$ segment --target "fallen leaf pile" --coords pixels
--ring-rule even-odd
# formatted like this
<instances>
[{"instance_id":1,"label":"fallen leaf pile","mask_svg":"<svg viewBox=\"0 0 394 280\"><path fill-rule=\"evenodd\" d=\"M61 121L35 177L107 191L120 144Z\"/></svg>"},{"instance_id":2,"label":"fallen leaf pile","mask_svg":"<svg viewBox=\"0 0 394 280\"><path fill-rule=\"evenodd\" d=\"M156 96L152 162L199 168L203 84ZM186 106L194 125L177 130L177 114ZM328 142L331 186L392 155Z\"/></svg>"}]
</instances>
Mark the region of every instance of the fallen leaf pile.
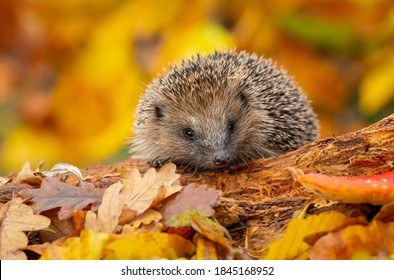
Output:
<instances>
[{"instance_id":1,"label":"fallen leaf pile","mask_svg":"<svg viewBox=\"0 0 394 280\"><path fill-rule=\"evenodd\" d=\"M7 184L13 184L17 179L19 184L28 181L32 182L40 188L25 189L14 195L11 200L1 207L1 259L27 259L23 250L29 250L41 255L41 259L163 259L196 258L197 252L205 252L207 245L212 252L203 258L231 258L232 254L231 248L225 236L227 231L208 217L214 214L212 207L217 203L220 192L201 186L190 185L183 188L177 181L181 175L175 174L176 166L172 163L162 167L158 172L153 168L148 169L142 177L137 169L132 169L122 175L120 180L104 190L97 188L90 182L83 182L79 170L68 164L57 165L49 172L32 172L26 163L20 174ZM79 186L74 186L59 180L56 175L72 172L79 179ZM40 230L41 244L28 244L28 233ZM165 224L166 220L172 220L171 224Z\"/></svg>"},{"instance_id":2,"label":"fallen leaf pile","mask_svg":"<svg viewBox=\"0 0 394 280\"><path fill-rule=\"evenodd\" d=\"M29 258L52 259L83 259L90 260L109 259L113 260L126 259L246 259L251 257L269 259L394 259L394 203L393 194L394 172L371 176L351 177L331 177L321 174L298 175L297 181L319 196L333 200L349 203L366 203L383 205L370 221L364 216L353 217L334 211L306 216L308 204L301 215L294 215L282 236L269 245L267 251L260 252L249 250L248 241L254 238L255 229L251 228L246 233L246 250L235 249L229 232L214 219L215 211L221 192L204 185L190 184L184 187L179 184L180 175L176 173L176 165L169 163L157 171L150 167L142 176L136 168L118 173L120 179L105 189L98 188L82 176L78 168L67 164L55 165L51 171L32 171L29 164L24 165L20 173L12 178L1 177L1 186L12 186L18 191L17 185L29 186L11 196L6 204L0 204L0 259L28 259L26 253L30 250ZM68 184L61 175L74 174L78 180L75 185ZM37 256L31 257L33 251Z\"/></svg>"}]
</instances>

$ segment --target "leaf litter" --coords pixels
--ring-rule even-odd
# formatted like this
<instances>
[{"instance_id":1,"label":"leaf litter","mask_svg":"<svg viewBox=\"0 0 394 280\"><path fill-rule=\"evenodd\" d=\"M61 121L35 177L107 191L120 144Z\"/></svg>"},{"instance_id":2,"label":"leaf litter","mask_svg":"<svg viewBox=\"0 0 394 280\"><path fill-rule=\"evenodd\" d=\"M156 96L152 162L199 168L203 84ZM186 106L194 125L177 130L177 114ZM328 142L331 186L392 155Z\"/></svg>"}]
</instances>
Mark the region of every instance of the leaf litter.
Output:
<instances>
[{"instance_id":1,"label":"leaf litter","mask_svg":"<svg viewBox=\"0 0 394 280\"><path fill-rule=\"evenodd\" d=\"M203 185L190 184L184 188L178 184L179 175L175 173L177 167L170 163L157 171L153 168L148 169L143 176L134 168L120 173L120 179L104 190L95 187L92 183L82 180L79 169L67 164L57 165L50 171L32 171L29 164L25 164L19 174L13 178L4 178L1 184L31 184L33 188L22 190L5 204L1 204L1 259L27 259L23 250L31 250L41 255L42 259L234 259L237 253L237 258L248 258L232 248L228 231L213 218L221 192ZM303 217L306 213L291 221L282 237L270 245L264 259L394 259L392 241L394 203L381 197L385 204L370 223L361 217L352 218L338 212L331 212ZM385 182L391 173L371 178L366 176L355 179L342 178L346 184L346 194L339 194L339 198L355 196L352 200L356 202L366 197L356 187L363 183L359 179L374 180L380 184ZM78 179L78 187L58 180L59 175L72 172ZM34 231L40 231L41 240L47 240L46 243L28 245L28 235ZM328 190L336 194L333 198L338 198L336 186ZM245 238L253 238L253 230ZM43 236L53 234L53 238L43 238ZM317 185L316 180L313 176L312 185ZM64 228L63 221L68 225ZM374 198L370 202L378 201Z\"/></svg>"}]
</instances>

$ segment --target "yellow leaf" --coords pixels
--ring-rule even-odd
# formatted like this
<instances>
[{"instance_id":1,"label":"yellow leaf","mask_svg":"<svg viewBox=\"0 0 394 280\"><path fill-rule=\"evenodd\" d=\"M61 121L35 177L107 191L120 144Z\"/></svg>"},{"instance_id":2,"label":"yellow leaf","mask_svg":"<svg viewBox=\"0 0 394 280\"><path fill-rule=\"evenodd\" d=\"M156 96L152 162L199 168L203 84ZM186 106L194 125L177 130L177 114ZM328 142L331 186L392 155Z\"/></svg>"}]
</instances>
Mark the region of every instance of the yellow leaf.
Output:
<instances>
[{"instance_id":1,"label":"yellow leaf","mask_svg":"<svg viewBox=\"0 0 394 280\"><path fill-rule=\"evenodd\" d=\"M175 234L159 233L145 233L134 236L131 236L119 239L109 244L105 247L108 251L104 259L111 259L121 260L130 259L144 259L142 260L163 258L170 259L175 259L183 257L189 257L195 253L195 246L189 241Z\"/></svg>"},{"instance_id":2,"label":"yellow leaf","mask_svg":"<svg viewBox=\"0 0 394 280\"><path fill-rule=\"evenodd\" d=\"M384 258L389 258L393 259L394 255L394 222L384 224L374 219L368 226L358 225L349 226L341 230L329 233L318 240L309 252L310 259L337 259Z\"/></svg>"},{"instance_id":3,"label":"yellow leaf","mask_svg":"<svg viewBox=\"0 0 394 280\"><path fill-rule=\"evenodd\" d=\"M361 82L360 89L360 100L359 105L362 111L367 114L371 115L376 113L391 100L393 100L394 96L394 55L390 55L386 60L381 62L373 69L366 73L364 78Z\"/></svg>"},{"instance_id":4,"label":"yellow leaf","mask_svg":"<svg viewBox=\"0 0 394 280\"><path fill-rule=\"evenodd\" d=\"M318 215L313 215L301 220L292 220L289 224L283 237L275 241L269 245L268 251L267 255L262 259L271 260L284 260L295 259L307 251L311 246L302 240L306 237L306 236L323 232L328 232L346 223L349 218L343 214L338 212L331 212L329 213L322 213Z\"/></svg>"},{"instance_id":5,"label":"yellow leaf","mask_svg":"<svg viewBox=\"0 0 394 280\"><path fill-rule=\"evenodd\" d=\"M202 235L197 235L197 242L196 259L199 260L217 260L218 258L215 246L215 243L214 243L208 239L201 236Z\"/></svg>"},{"instance_id":6,"label":"yellow leaf","mask_svg":"<svg viewBox=\"0 0 394 280\"><path fill-rule=\"evenodd\" d=\"M43 260L98 260L101 258L103 249L109 237L109 234L103 233L96 233L90 230L83 230L79 237L68 238L62 246L54 245L50 245L43 254L40 259Z\"/></svg>"},{"instance_id":7,"label":"yellow leaf","mask_svg":"<svg viewBox=\"0 0 394 280\"><path fill-rule=\"evenodd\" d=\"M50 224L50 219L40 215L34 215L31 207L24 204L22 198L18 197L14 197L11 201L8 202L0 208L1 225L0 226L0 259L27 259L26 255L20 249L28 245L28 239L24 231L33 231L42 229L48 227Z\"/></svg>"}]
</instances>

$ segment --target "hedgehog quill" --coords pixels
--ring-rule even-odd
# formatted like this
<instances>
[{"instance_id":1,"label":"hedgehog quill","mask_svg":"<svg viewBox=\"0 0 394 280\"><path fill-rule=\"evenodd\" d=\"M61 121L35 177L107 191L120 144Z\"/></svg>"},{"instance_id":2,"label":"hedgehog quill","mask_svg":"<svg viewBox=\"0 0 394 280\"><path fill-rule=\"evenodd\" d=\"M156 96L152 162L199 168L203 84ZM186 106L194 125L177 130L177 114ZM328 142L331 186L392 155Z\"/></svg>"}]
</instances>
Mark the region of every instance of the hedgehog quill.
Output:
<instances>
[{"instance_id":1,"label":"hedgehog quill","mask_svg":"<svg viewBox=\"0 0 394 280\"><path fill-rule=\"evenodd\" d=\"M255 55L231 50L232 51L217 51L206 56L198 55L173 66L161 76L153 80L142 97L137 108L133 139L131 141L131 152L144 158L153 166L160 166L167 162L204 170L215 169L266 157L276 156L296 149L318 138L318 122L309 102L302 90L282 68L276 67L272 61Z\"/></svg>"}]
</instances>

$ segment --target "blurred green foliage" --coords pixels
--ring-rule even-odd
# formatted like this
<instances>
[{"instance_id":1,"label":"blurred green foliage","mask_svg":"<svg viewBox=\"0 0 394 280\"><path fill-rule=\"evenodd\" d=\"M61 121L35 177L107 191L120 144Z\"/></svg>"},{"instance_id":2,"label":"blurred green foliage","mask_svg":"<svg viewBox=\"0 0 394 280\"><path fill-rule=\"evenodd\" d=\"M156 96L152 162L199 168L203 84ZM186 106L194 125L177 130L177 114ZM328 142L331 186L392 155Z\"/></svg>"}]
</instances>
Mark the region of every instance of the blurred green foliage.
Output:
<instances>
[{"instance_id":1,"label":"blurred green foliage","mask_svg":"<svg viewBox=\"0 0 394 280\"><path fill-rule=\"evenodd\" d=\"M134 110L146 84L172 62L177 62L198 52L205 53L218 48L236 48L273 58L294 77L310 98L321 122L321 136L325 137L357 129L392 113L394 106L394 8L392 0L331 0L309 1L305 0L271 1L199 0L195 1L133 0L39 0L35 1L15 0L2 0L0 4L0 173L17 171L24 161L29 161L35 166L43 159L49 168L55 162L64 161L81 166L117 161L127 157L127 141L131 134Z\"/></svg>"}]
</instances>

